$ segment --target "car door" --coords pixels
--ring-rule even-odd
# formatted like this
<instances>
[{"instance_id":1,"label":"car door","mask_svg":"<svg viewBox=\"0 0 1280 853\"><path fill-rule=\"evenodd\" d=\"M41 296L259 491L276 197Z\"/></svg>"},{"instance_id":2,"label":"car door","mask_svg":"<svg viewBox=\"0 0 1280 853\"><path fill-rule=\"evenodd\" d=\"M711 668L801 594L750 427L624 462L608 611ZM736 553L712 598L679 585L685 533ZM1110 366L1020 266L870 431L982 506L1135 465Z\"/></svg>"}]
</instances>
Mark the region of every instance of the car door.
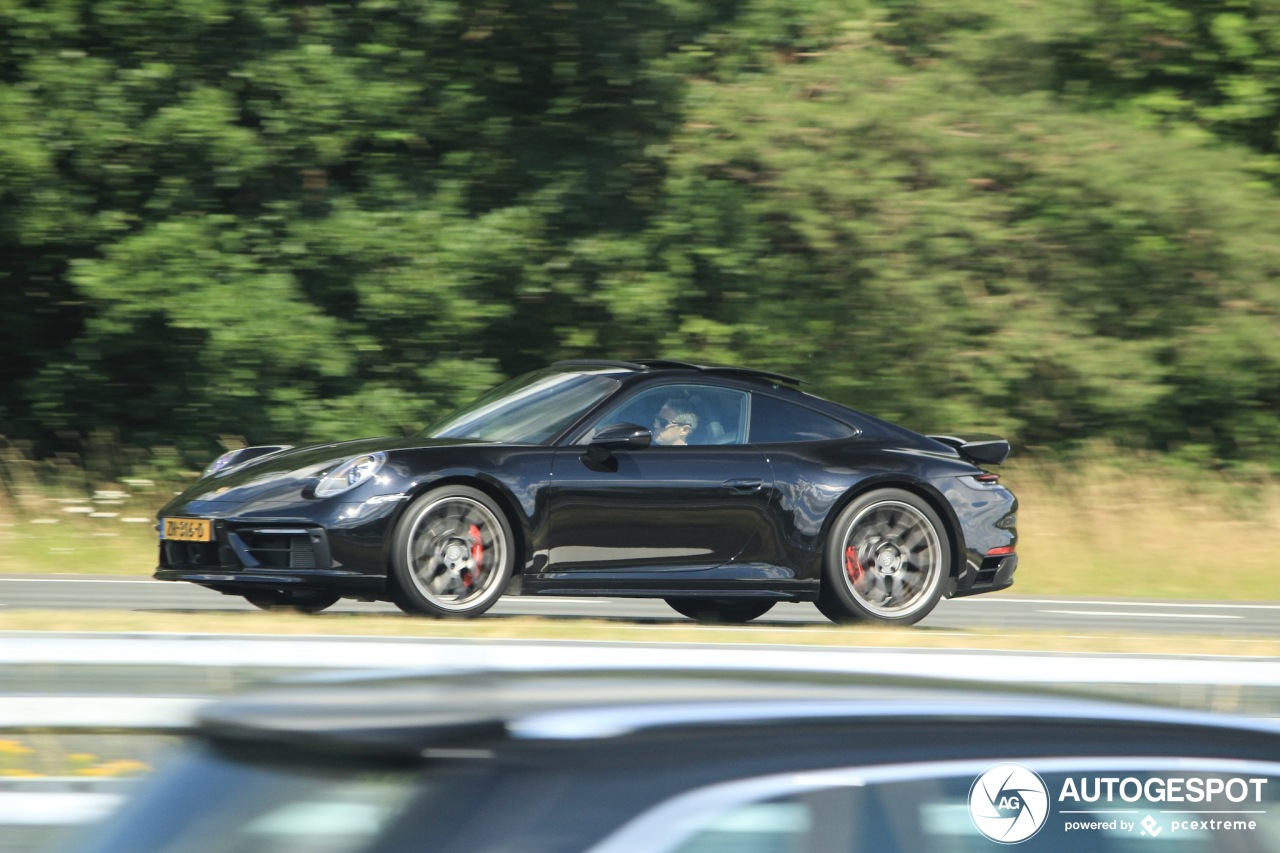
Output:
<instances>
[{"instance_id":1,"label":"car door","mask_svg":"<svg viewBox=\"0 0 1280 853\"><path fill-rule=\"evenodd\" d=\"M705 581L741 553L752 539L767 531L772 475L762 452L744 443L748 421L749 394L741 390L707 384L682 383L645 388L602 415L576 445L557 450L549 490L549 575L582 579L594 574L605 586L679 585L681 581ZM586 443L604 427L625 423L645 427L657 441L646 448L614 450L601 460L586 453ZM675 433L685 433L683 445L658 443Z\"/></svg>"}]
</instances>

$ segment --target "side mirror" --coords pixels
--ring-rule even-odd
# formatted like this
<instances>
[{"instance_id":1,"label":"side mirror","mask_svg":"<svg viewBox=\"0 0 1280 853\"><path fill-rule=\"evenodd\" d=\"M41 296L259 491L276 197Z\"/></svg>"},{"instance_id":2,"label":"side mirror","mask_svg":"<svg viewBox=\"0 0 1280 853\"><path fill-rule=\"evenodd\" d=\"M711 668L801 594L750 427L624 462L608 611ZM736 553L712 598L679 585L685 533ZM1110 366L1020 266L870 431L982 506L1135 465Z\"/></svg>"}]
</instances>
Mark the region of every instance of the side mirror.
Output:
<instances>
[{"instance_id":1,"label":"side mirror","mask_svg":"<svg viewBox=\"0 0 1280 853\"><path fill-rule=\"evenodd\" d=\"M612 452L620 450L639 450L648 447L652 441L652 433L646 428L635 424L621 423L604 426L596 433L587 446L587 455L595 461L602 462L608 459Z\"/></svg>"}]
</instances>

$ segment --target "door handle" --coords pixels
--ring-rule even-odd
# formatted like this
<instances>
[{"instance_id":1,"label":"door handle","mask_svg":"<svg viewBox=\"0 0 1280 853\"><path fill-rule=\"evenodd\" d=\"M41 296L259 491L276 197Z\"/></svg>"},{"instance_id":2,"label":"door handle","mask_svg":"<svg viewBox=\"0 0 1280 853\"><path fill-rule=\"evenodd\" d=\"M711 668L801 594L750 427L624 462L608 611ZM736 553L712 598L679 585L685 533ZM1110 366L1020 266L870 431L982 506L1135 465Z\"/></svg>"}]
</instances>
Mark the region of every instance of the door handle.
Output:
<instances>
[{"instance_id":1,"label":"door handle","mask_svg":"<svg viewBox=\"0 0 1280 853\"><path fill-rule=\"evenodd\" d=\"M763 481L759 479L733 479L725 481L723 485L733 491L743 493L747 493L759 491L763 486Z\"/></svg>"}]
</instances>

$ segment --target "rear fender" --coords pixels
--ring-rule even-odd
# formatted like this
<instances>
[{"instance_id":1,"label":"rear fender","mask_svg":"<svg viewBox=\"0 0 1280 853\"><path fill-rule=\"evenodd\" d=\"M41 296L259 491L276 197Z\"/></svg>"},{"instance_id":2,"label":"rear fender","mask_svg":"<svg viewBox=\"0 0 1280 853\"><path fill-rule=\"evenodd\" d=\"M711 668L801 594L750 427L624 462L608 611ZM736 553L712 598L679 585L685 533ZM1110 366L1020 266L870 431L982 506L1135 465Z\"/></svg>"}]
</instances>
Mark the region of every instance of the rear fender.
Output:
<instances>
[{"instance_id":1,"label":"rear fender","mask_svg":"<svg viewBox=\"0 0 1280 853\"><path fill-rule=\"evenodd\" d=\"M877 489L894 488L911 492L927 502L943 521L949 541L951 553L949 576L953 578L958 577L961 569L965 562L966 546L960 521L951 503L931 485L925 482L888 475L863 481L844 495L838 506L833 508L824 527L822 541L826 542L832 525L850 503L861 496Z\"/></svg>"}]
</instances>

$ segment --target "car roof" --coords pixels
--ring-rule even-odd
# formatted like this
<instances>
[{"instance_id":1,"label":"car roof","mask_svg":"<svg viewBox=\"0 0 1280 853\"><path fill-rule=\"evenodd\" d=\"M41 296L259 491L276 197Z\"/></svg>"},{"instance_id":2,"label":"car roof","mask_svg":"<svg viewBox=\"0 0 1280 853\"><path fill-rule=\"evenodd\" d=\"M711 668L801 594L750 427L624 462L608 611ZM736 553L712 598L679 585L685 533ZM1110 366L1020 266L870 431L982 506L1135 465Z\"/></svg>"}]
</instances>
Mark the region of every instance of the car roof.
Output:
<instances>
[{"instance_id":1,"label":"car roof","mask_svg":"<svg viewBox=\"0 0 1280 853\"><path fill-rule=\"evenodd\" d=\"M780 373L752 368L714 364L695 363L677 360L657 359L639 359L632 361L593 359L576 359L555 362L552 367L561 369L610 368L627 371L655 374L664 371L691 371L783 383L794 386L804 384L805 380Z\"/></svg>"},{"instance_id":2,"label":"car roof","mask_svg":"<svg viewBox=\"0 0 1280 853\"><path fill-rule=\"evenodd\" d=\"M1031 690L1016 690L973 682L890 676L803 674L772 670L549 670L516 673L484 671L431 674L371 671L306 678L204 707L197 717L200 730L213 739L309 747L322 743L326 749L416 758L434 750L516 743L600 744L654 733L691 735L706 739L764 725L780 725L791 735L835 725L860 730L879 721L900 727L904 720L970 731L993 731L1008 723L1062 725L1110 732L1127 724L1146 732L1172 728L1193 741L1207 731L1251 741L1270 735L1272 754L1280 754L1280 723Z\"/></svg>"},{"instance_id":3,"label":"car roof","mask_svg":"<svg viewBox=\"0 0 1280 853\"><path fill-rule=\"evenodd\" d=\"M960 457L955 449L934 439L926 437L907 428L852 407L814 394L801 388L808 381L784 374L752 368L661 359L640 359L629 361L597 359L575 359L555 362L550 368L568 371L614 371L620 374L628 374L627 379L638 382L665 377L687 377L692 373L714 378L749 382L775 395L818 411L854 427L859 433L924 447L934 452L949 456Z\"/></svg>"}]
</instances>

